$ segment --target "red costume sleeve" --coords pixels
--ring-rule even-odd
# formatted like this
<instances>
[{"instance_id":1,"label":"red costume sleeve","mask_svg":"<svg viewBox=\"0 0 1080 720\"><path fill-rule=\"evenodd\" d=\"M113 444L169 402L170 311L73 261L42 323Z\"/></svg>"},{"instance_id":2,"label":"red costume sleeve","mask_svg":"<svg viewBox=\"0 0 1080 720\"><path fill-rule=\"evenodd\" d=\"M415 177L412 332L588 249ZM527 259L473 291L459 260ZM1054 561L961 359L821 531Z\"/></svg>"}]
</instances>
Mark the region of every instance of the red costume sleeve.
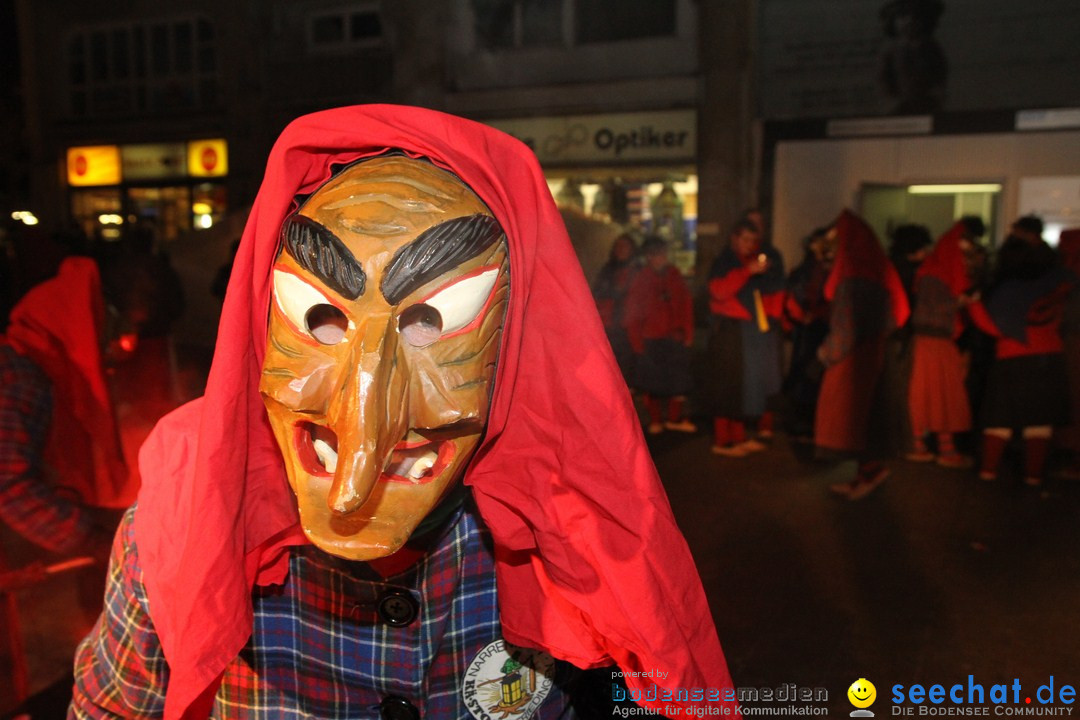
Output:
<instances>
[{"instance_id":1,"label":"red costume sleeve","mask_svg":"<svg viewBox=\"0 0 1080 720\"><path fill-rule=\"evenodd\" d=\"M765 310L767 316L774 319L779 319L783 317L784 313L785 300L787 296L786 291L781 290L763 295L763 303Z\"/></svg>"},{"instance_id":2,"label":"red costume sleeve","mask_svg":"<svg viewBox=\"0 0 1080 720\"><path fill-rule=\"evenodd\" d=\"M710 305L714 312L719 312L718 308L731 301L750 278L750 271L744 266L730 271L722 276L713 278L709 281Z\"/></svg>"}]
</instances>

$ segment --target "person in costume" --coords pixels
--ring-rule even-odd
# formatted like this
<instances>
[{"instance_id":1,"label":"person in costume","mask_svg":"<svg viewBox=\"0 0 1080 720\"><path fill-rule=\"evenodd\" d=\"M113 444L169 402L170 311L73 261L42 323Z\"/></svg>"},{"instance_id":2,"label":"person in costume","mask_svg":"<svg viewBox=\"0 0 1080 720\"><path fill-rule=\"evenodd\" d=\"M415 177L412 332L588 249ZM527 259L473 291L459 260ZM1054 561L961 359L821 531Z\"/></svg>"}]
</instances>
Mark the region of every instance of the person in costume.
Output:
<instances>
[{"instance_id":1,"label":"person in costume","mask_svg":"<svg viewBox=\"0 0 1080 720\"><path fill-rule=\"evenodd\" d=\"M727 246L713 264L708 283L711 329L708 354L715 360L706 385L714 417L714 442L711 452L728 457L741 457L751 452L764 450L766 445L757 439L747 438L746 421L756 421L759 437L771 437L773 421L767 400L781 389L780 326L783 312L785 280L782 258L772 245L763 244L758 226L749 220L741 220L734 227Z\"/></svg>"},{"instance_id":2,"label":"person in costume","mask_svg":"<svg viewBox=\"0 0 1080 720\"><path fill-rule=\"evenodd\" d=\"M886 347L890 334L907 321L909 309L901 280L870 227L852 212L844 210L829 233L830 243L835 243L835 261L825 286L825 296L830 302L829 332L819 349L819 358L825 366L815 422L815 444L823 455L854 457L858 464L855 478L851 482L832 485L831 491L853 500L864 498L886 479L889 473L879 446L885 432L882 427L885 421L883 376Z\"/></svg>"},{"instance_id":3,"label":"person in costume","mask_svg":"<svg viewBox=\"0 0 1080 720\"><path fill-rule=\"evenodd\" d=\"M112 531L95 510L131 503L133 495L105 379L101 349L105 314L97 265L90 259L72 257L63 261L56 276L32 288L13 308L5 334L0 336L0 520L4 526L46 551L63 554L86 553L106 558Z\"/></svg>"},{"instance_id":4,"label":"person in costume","mask_svg":"<svg viewBox=\"0 0 1080 720\"><path fill-rule=\"evenodd\" d=\"M73 652L78 639L87 632L102 608L103 570L118 517L114 507L132 502L134 489L124 460L107 386L101 349L105 314L97 266L91 259L78 257L62 260L55 276L31 288L13 307L6 332L0 336L0 576L32 583L47 576L47 570L83 568L67 576L63 583L18 600L14 594L0 595L0 666L12 662L10 672L0 679L0 696L24 698L30 687L48 677L49 667L27 668L22 638L26 628L49 627L51 648L58 657Z\"/></svg>"},{"instance_id":5,"label":"person in costume","mask_svg":"<svg viewBox=\"0 0 1080 720\"><path fill-rule=\"evenodd\" d=\"M650 434L660 434L665 428L680 432L696 432L696 426L686 418L685 399L691 388L691 355L694 327L691 293L680 272L668 261L668 246L659 236L650 236L643 244L644 267L636 274L627 295L625 325L630 344L635 354L635 388L641 391L649 420L647 429Z\"/></svg>"},{"instance_id":6,"label":"person in costume","mask_svg":"<svg viewBox=\"0 0 1080 720\"><path fill-rule=\"evenodd\" d=\"M630 233L623 233L614 239L608 260L597 274L592 286L593 295L610 344L626 382L632 386L634 382L634 359L635 355L626 332L625 323L626 296L640 267L637 261L638 250L636 242Z\"/></svg>"},{"instance_id":7,"label":"person in costume","mask_svg":"<svg viewBox=\"0 0 1080 720\"><path fill-rule=\"evenodd\" d=\"M1005 447L1018 429L1024 439L1024 483L1033 486L1041 485L1054 427L1068 423L1068 396L1062 390L1067 384L1066 362L1061 331L1062 314L1071 283L1069 272L1061 267L1053 250L1042 238L1042 221L1032 215L1017 219L999 251L995 278L984 299L968 306L971 318L982 331L996 338L995 360L988 377L987 394L982 407L983 445L979 478L988 481L995 480Z\"/></svg>"},{"instance_id":8,"label":"person in costume","mask_svg":"<svg viewBox=\"0 0 1080 720\"><path fill-rule=\"evenodd\" d=\"M792 350L788 371L784 381L783 390L790 407L788 422L792 435L796 438L812 441L813 425L823 368L817 357L817 350L828 332L829 303L824 296L824 289L834 258L830 253L836 250L827 240L828 227L814 230L804 241L804 259L788 276L784 305L784 321L791 329Z\"/></svg>"},{"instance_id":9,"label":"person in costume","mask_svg":"<svg viewBox=\"0 0 1080 720\"><path fill-rule=\"evenodd\" d=\"M1073 277L1072 289L1066 299L1061 325L1061 332L1065 351L1069 391L1070 423L1059 435L1060 445L1069 456L1062 474L1071 479L1080 479L1080 227L1062 231L1059 238L1058 249L1061 264Z\"/></svg>"},{"instance_id":10,"label":"person in costume","mask_svg":"<svg viewBox=\"0 0 1080 720\"><path fill-rule=\"evenodd\" d=\"M378 105L336 109L302 117L287 127L273 149L234 264L205 395L164 418L139 454L144 488L114 543L106 611L77 654L72 717L310 717L459 718L568 716L566 673L616 664L627 675L627 695L656 711L684 715L694 708L736 711L708 699L732 686L700 582L647 451L626 386L607 343L588 288L535 158L525 145L492 128L429 110ZM703 701L665 699L665 687L703 688ZM657 668L669 674L659 689L645 673Z\"/></svg>"},{"instance_id":11,"label":"person in costume","mask_svg":"<svg viewBox=\"0 0 1080 720\"><path fill-rule=\"evenodd\" d=\"M970 299L967 293L970 283L965 255L970 245L967 225L959 220L938 240L933 250L916 271L914 291L915 301L911 321L914 339L912 366L909 389L909 406L915 447L905 456L910 460L921 462L936 461L940 466L952 468L971 468L971 460L957 451L954 441L955 434L969 431L971 427L971 410L965 387L965 364L955 341L963 330L960 312ZM925 438L931 434L936 437L937 455L931 454Z\"/></svg>"}]
</instances>

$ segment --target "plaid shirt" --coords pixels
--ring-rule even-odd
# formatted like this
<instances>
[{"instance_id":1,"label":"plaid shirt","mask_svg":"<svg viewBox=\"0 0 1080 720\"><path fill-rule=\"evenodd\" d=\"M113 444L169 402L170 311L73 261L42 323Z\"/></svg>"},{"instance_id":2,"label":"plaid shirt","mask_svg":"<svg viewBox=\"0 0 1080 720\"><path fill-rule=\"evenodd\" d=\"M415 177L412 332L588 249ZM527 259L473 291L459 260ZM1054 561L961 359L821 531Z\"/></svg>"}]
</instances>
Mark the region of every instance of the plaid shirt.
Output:
<instances>
[{"instance_id":1,"label":"plaid shirt","mask_svg":"<svg viewBox=\"0 0 1080 720\"><path fill-rule=\"evenodd\" d=\"M430 720L454 719L472 720L463 692L467 672L472 672L478 654L501 637L490 538L470 509L460 511L434 547L410 568L384 579L366 563L342 560L310 546L292 548L288 577L283 586L257 587L253 594L254 628L247 645L227 668L212 711L212 718L381 718L379 704L390 694L406 699ZM132 527L133 508L124 518L115 543L103 615L76 653L74 698L69 718L146 718L162 716L169 671L147 611L147 603ZM509 714L516 720L574 717L560 687L572 679L573 667L558 662L555 682L536 713ZM408 625L395 627L381 620L377 606L388 590L406 593L419 601L419 615ZM485 689L486 706L497 685Z\"/></svg>"},{"instance_id":2,"label":"plaid shirt","mask_svg":"<svg viewBox=\"0 0 1080 720\"><path fill-rule=\"evenodd\" d=\"M19 354L11 347L0 342L0 521L28 540L51 551L65 553L81 548L92 532L91 520L80 504L65 495L62 489L44 479L45 469L42 458L52 413L52 394L49 379L36 364Z\"/></svg>"}]
</instances>

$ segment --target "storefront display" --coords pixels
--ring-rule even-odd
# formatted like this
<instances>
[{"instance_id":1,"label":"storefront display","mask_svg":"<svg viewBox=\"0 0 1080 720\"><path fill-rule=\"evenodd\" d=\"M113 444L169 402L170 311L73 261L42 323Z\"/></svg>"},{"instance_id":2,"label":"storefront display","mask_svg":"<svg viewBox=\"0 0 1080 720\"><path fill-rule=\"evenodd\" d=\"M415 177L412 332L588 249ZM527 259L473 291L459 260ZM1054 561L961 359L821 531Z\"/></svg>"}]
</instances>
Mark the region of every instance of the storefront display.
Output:
<instances>
[{"instance_id":1,"label":"storefront display","mask_svg":"<svg viewBox=\"0 0 1080 720\"><path fill-rule=\"evenodd\" d=\"M66 174L70 191L71 218L91 241L109 242L120 239L128 228L137 227L152 232L156 243L169 244L188 231L207 229L222 218L227 208L224 180L228 170L227 143L223 138L176 143L69 147L66 158Z\"/></svg>"},{"instance_id":2,"label":"storefront display","mask_svg":"<svg viewBox=\"0 0 1080 720\"><path fill-rule=\"evenodd\" d=\"M655 233L667 241L671 260L684 274L692 274L695 266L698 182L696 164L696 113L692 110L667 111L489 121L492 125L519 138L533 150L543 166L548 185L567 222L574 245L587 275L598 268L597 262L605 259L612 239L627 229L639 236Z\"/></svg>"}]
</instances>

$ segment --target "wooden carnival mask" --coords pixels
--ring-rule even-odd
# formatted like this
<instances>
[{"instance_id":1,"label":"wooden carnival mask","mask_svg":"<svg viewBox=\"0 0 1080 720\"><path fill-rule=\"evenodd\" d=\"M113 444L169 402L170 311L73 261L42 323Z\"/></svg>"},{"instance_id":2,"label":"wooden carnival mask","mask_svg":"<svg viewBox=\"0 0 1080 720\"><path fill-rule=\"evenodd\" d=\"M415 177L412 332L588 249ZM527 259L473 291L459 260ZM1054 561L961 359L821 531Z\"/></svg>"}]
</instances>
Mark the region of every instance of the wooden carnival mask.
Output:
<instances>
[{"instance_id":1,"label":"wooden carnival mask","mask_svg":"<svg viewBox=\"0 0 1080 720\"><path fill-rule=\"evenodd\" d=\"M356 560L369 560L394 553L457 483L480 440L487 417L509 286L506 236L483 202L455 176L425 161L385 155L351 165L320 187L283 223L281 252L274 266L268 344L259 387L297 499L304 533L315 545L332 554Z\"/></svg>"}]
</instances>

